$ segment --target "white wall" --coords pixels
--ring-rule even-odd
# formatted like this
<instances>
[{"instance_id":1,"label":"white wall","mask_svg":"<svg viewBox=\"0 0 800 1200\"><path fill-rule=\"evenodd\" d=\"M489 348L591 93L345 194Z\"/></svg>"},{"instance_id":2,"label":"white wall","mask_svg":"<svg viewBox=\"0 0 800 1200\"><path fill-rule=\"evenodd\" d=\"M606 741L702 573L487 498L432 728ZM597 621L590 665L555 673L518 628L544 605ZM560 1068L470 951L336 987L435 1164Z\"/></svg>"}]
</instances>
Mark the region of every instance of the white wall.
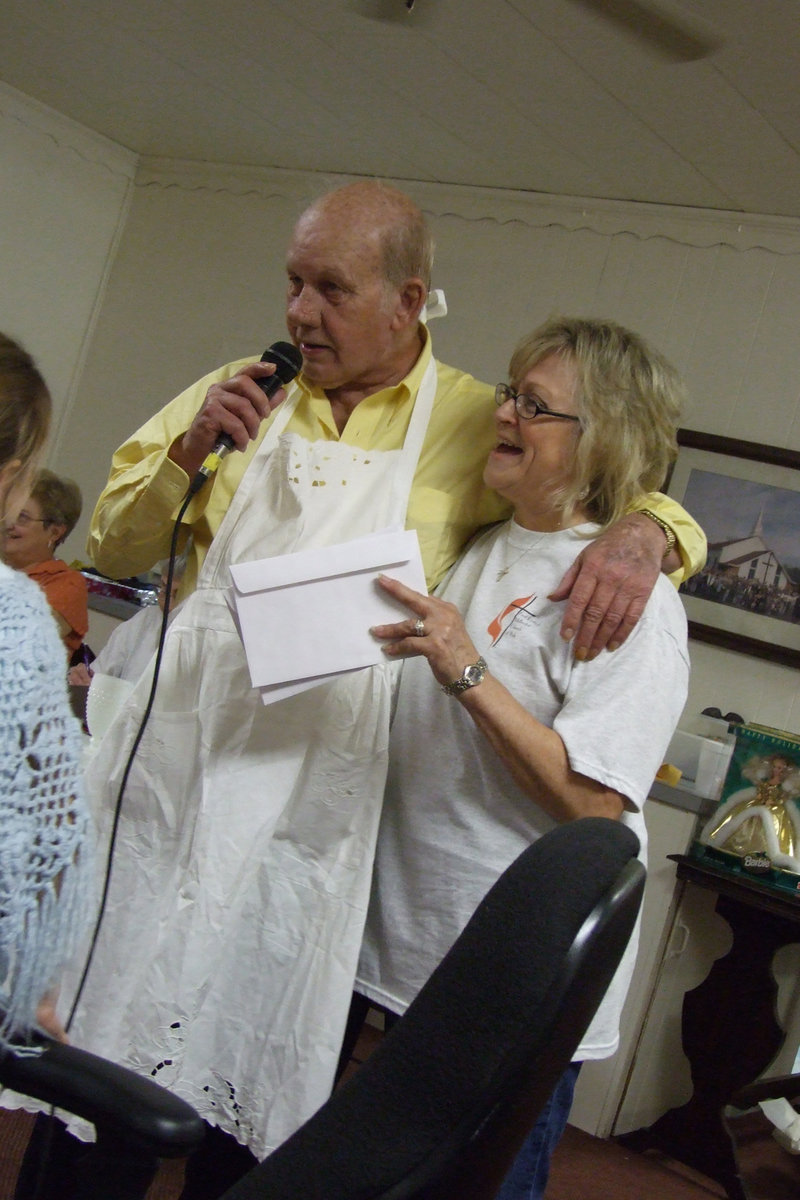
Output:
<instances>
[{"instance_id":1,"label":"white wall","mask_svg":"<svg viewBox=\"0 0 800 1200\"><path fill-rule=\"evenodd\" d=\"M64 440L69 440L72 408L78 396L79 379L117 241L126 218L128 198L136 168L137 157L0 83L0 270L4 283L0 299L0 330L21 341L36 359L51 388L56 412L47 461L57 470L63 470L61 451ZM82 483L81 455L72 452L76 478ZM81 553L82 545L72 538L66 552Z\"/></svg>"}]
</instances>

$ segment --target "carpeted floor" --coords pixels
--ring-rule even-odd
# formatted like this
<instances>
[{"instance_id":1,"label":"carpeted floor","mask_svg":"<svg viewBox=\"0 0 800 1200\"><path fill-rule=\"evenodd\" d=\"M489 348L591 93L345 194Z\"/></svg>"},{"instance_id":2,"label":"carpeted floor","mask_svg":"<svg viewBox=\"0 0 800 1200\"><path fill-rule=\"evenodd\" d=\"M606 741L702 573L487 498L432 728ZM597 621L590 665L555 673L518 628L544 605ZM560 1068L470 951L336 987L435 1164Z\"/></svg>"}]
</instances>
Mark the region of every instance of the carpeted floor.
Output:
<instances>
[{"instance_id":1,"label":"carpeted floor","mask_svg":"<svg viewBox=\"0 0 800 1200\"><path fill-rule=\"evenodd\" d=\"M554 1156L546 1200L711 1200L727 1196L721 1185L676 1161L654 1153L638 1154L611 1141L601 1140L569 1127ZM800 1196L800 1157L790 1155L773 1140L769 1123L759 1114L747 1114L737 1119L737 1135L743 1172L753 1200L797 1200Z\"/></svg>"}]
</instances>

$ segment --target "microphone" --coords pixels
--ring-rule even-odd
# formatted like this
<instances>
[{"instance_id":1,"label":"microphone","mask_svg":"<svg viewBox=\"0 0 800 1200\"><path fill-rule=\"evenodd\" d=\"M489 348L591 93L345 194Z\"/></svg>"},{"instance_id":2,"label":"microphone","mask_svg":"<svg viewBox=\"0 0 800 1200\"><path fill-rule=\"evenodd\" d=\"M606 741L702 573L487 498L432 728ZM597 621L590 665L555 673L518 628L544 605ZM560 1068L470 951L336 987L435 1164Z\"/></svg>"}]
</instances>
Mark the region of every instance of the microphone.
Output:
<instances>
[{"instance_id":1,"label":"microphone","mask_svg":"<svg viewBox=\"0 0 800 1200\"><path fill-rule=\"evenodd\" d=\"M262 355L260 361L275 364L276 369L273 375L253 381L268 397L272 397L285 384L290 382L298 373L302 365L302 354L292 343L279 341L272 344ZM191 483L188 494L194 496L204 484L218 469L222 461L235 447L234 441L228 433L221 433Z\"/></svg>"}]
</instances>

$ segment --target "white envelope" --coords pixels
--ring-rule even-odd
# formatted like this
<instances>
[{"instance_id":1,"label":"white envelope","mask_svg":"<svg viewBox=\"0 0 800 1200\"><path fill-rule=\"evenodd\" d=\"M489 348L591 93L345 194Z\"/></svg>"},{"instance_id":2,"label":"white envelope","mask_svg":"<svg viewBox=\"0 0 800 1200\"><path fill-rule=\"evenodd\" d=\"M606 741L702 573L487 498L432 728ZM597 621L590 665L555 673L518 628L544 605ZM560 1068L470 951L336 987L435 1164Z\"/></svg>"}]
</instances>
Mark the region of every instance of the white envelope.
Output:
<instances>
[{"instance_id":1,"label":"white envelope","mask_svg":"<svg viewBox=\"0 0 800 1200\"><path fill-rule=\"evenodd\" d=\"M379 588L376 577L383 572L427 595L424 573L416 531L390 530L342 544L231 566L235 609L253 686L261 689L265 703L321 682L325 678L385 661L381 645L369 632L372 625L399 621L411 614Z\"/></svg>"}]
</instances>

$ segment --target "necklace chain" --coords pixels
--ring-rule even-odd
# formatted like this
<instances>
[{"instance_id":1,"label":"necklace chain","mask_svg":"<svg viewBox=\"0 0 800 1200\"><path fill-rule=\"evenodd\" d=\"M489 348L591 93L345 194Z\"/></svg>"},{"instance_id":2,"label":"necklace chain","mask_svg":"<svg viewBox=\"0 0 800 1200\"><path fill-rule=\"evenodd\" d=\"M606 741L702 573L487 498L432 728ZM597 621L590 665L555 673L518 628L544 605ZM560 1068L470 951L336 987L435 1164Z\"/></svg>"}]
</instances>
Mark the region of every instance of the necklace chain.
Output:
<instances>
[{"instance_id":1,"label":"necklace chain","mask_svg":"<svg viewBox=\"0 0 800 1200\"><path fill-rule=\"evenodd\" d=\"M500 582L509 572L518 563L543 540L544 534L542 533L524 549L517 554L516 557L506 563L496 574L496 582ZM507 546L509 542L509 537L507 533L506 539Z\"/></svg>"}]
</instances>

